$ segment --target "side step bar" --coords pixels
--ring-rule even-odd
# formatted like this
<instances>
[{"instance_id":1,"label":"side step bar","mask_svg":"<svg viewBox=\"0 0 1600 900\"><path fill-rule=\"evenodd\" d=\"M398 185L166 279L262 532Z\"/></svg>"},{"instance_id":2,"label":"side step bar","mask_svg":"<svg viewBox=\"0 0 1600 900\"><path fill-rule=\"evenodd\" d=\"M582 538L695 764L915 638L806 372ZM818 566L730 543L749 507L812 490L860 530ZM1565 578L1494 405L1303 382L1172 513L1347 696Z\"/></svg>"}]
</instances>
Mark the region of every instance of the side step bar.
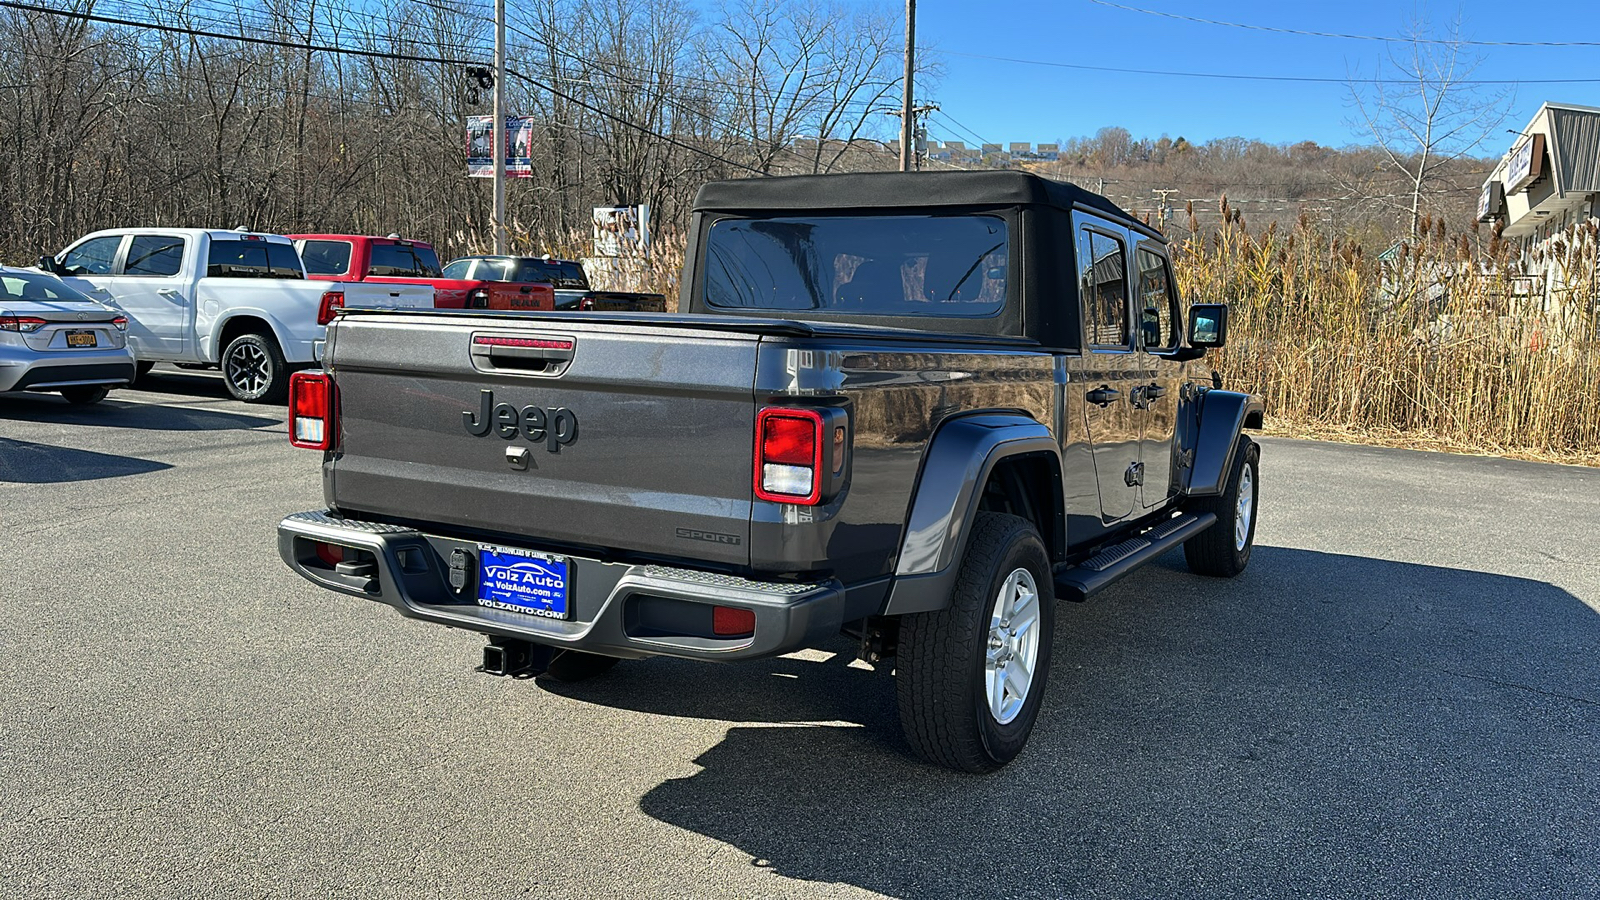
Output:
<instances>
[{"instance_id":1,"label":"side step bar","mask_svg":"<svg viewBox=\"0 0 1600 900\"><path fill-rule=\"evenodd\" d=\"M1187 513L1165 521L1136 536L1105 548L1080 563L1058 569L1055 574L1055 585L1058 598L1064 600L1081 601L1107 587L1147 562L1167 552L1216 523L1216 514L1208 513Z\"/></svg>"}]
</instances>

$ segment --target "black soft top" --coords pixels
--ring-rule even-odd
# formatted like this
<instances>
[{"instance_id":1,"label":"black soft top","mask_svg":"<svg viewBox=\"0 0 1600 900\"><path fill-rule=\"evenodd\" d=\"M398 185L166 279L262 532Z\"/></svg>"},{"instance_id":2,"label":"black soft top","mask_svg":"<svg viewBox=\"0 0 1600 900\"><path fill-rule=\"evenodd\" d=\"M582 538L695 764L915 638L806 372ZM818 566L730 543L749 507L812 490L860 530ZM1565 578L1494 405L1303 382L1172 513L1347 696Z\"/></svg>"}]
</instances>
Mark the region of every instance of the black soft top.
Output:
<instances>
[{"instance_id":1,"label":"black soft top","mask_svg":"<svg viewBox=\"0 0 1600 900\"><path fill-rule=\"evenodd\" d=\"M783 211L986 206L1043 206L1069 210L1078 205L1113 217L1150 236L1160 238L1159 234L1101 195L1069 183L1054 181L1021 171L952 171L907 173L891 172L768 177L710 182L701 188L695 202L695 211Z\"/></svg>"}]
</instances>

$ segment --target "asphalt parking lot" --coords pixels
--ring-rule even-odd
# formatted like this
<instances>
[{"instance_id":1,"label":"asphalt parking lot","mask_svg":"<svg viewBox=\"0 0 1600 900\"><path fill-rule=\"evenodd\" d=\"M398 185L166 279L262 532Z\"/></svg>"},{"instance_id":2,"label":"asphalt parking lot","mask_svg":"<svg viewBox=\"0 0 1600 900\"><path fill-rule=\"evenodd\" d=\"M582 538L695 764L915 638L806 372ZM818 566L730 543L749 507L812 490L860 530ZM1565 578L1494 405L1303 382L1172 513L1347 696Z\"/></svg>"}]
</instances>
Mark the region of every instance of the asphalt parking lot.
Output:
<instances>
[{"instance_id":1,"label":"asphalt parking lot","mask_svg":"<svg viewBox=\"0 0 1600 900\"><path fill-rule=\"evenodd\" d=\"M1258 547L1249 571L1233 582L1196 579L1173 554L1086 605L1063 605L1046 708L1028 751L1008 769L985 778L955 775L910 761L898 735L891 679L850 661L849 647L733 666L630 660L594 682L566 685L476 675L482 639L401 619L387 608L312 588L277 560L273 527L283 514L319 507L318 454L288 447L280 408L232 403L214 376L159 368L144 389L121 391L97 408L73 409L53 397L0 396L0 884L6 897L968 896L997 897L1395 896L1412 897L1600 896L1600 470L1266 439Z\"/></svg>"}]
</instances>

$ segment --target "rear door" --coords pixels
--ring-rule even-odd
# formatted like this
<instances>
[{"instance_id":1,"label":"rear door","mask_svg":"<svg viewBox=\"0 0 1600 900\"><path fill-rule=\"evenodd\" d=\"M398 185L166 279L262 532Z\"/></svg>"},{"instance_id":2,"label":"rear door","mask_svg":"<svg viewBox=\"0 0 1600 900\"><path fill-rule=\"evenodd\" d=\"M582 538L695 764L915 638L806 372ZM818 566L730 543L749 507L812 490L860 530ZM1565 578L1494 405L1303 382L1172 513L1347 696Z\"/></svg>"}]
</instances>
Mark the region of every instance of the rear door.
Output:
<instances>
[{"instance_id":1,"label":"rear door","mask_svg":"<svg viewBox=\"0 0 1600 900\"><path fill-rule=\"evenodd\" d=\"M1140 360L1137 354L1130 325L1128 279L1128 234L1125 229L1086 213L1076 213L1080 292L1083 304L1084 348L1079 380L1067 387L1082 394L1086 430L1091 442L1103 522L1110 523L1130 516L1136 506L1140 473L1140 420L1132 403L1135 388L1141 384Z\"/></svg>"},{"instance_id":2,"label":"rear door","mask_svg":"<svg viewBox=\"0 0 1600 900\"><path fill-rule=\"evenodd\" d=\"M1179 392L1183 379L1184 364L1171 358L1179 345L1179 319L1176 287L1164 248L1152 241L1140 242L1135 254L1137 332L1142 371L1145 377L1137 388L1141 438L1140 459L1143 465L1142 506L1149 509L1166 501L1171 490L1174 467L1174 448Z\"/></svg>"},{"instance_id":3,"label":"rear door","mask_svg":"<svg viewBox=\"0 0 1600 900\"><path fill-rule=\"evenodd\" d=\"M342 510L459 529L592 553L621 550L664 557L700 557L734 565L748 565L757 335L488 316L343 315L330 329L329 367L337 374L342 433L329 484L333 501ZM706 533L724 537L714 544L694 537Z\"/></svg>"}]
</instances>

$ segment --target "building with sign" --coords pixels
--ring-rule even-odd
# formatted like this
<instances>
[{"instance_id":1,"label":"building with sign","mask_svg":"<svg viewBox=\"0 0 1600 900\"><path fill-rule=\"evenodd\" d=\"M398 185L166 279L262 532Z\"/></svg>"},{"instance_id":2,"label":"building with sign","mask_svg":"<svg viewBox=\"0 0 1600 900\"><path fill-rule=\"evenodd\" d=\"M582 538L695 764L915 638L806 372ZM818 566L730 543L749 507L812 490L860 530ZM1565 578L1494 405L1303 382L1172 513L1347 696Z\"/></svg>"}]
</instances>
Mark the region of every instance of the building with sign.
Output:
<instances>
[{"instance_id":1,"label":"building with sign","mask_svg":"<svg viewBox=\"0 0 1600 900\"><path fill-rule=\"evenodd\" d=\"M1517 137L1483 186L1478 205L1478 220L1487 224L1504 226L1500 234L1523 254L1524 264L1532 265L1529 252L1572 225L1600 217L1600 108L1546 102Z\"/></svg>"}]
</instances>

